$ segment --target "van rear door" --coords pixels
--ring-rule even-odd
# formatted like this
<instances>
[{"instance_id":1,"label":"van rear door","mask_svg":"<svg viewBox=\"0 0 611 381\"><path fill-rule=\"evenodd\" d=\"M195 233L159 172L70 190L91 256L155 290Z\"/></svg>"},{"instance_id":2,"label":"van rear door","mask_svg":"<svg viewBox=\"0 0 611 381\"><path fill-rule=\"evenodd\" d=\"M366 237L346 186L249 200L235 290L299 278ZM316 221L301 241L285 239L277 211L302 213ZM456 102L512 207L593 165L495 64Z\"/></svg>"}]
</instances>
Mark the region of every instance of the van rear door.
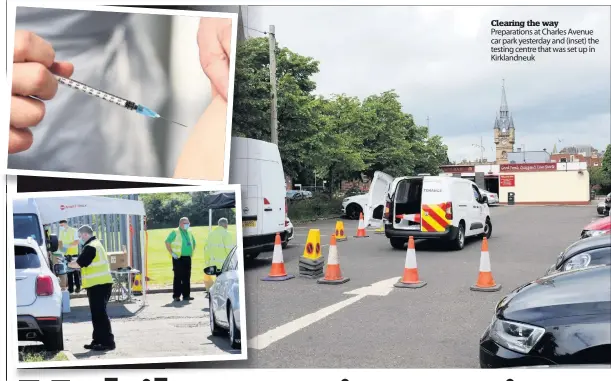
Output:
<instances>
[{"instance_id":1,"label":"van rear door","mask_svg":"<svg viewBox=\"0 0 611 381\"><path fill-rule=\"evenodd\" d=\"M452 215L452 207L451 198L447 181L443 178L437 177L424 177L422 191L421 214L421 232L444 232L451 223Z\"/></svg>"},{"instance_id":2,"label":"van rear door","mask_svg":"<svg viewBox=\"0 0 611 381\"><path fill-rule=\"evenodd\" d=\"M382 225L382 221L388 190L394 179L392 176L380 171L376 171L371 182L368 194L367 201L364 212L364 221L366 226L380 227Z\"/></svg>"},{"instance_id":3,"label":"van rear door","mask_svg":"<svg viewBox=\"0 0 611 381\"><path fill-rule=\"evenodd\" d=\"M286 197L286 188L283 168L280 160L280 156L276 146L274 145L270 147L276 149L275 155L270 155L270 160L261 160L260 174L261 178L261 204L259 206L263 210L259 213L262 217L262 234L266 235L269 234L282 233L285 229L285 225L286 217L285 213Z\"/></svg>"}]
</instances>

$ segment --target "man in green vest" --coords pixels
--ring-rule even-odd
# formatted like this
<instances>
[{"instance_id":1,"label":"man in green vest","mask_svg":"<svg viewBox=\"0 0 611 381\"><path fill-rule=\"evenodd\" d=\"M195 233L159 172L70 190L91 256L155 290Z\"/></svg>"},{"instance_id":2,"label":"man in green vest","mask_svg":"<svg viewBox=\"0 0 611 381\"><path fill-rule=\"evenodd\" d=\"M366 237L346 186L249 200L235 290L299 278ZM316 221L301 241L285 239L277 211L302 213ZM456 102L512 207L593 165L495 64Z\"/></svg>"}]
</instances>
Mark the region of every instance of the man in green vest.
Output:
<instances>
[{"instance_id":1,"label":"man in green vest","mask_svg":"<svg viewBox=\"0 0 611 381\"><path fill-rule=\"evenodd\" d=\"M92 319L93 328L92 343L84 346L86 349L100 351L115 350L115 345L114 336L112 332L111 323L107 313L107 305L111 295L113 282L110 265L107 253L103 245L93 234L92 228L88 225L83 225L78 230L79 241L83 247L81 253L75 261L68 264L69 267L75 269L81 269L82 275L82 287L86 290Z\"/></svg>"},{"instance_id":2,"label":"man in green vest","mask_svg":"<svg viewBox=\"0 0 611 381\"><path fill-rule=\"evenodd\" d=\"M227 256L235 245L234 242L233 237L227 229L228 225L228 221L225 217L218 220L218 225L209 235L204 250L204 259L205 267L216 266L218 270L221 268ZM216 278L216 276L204 275L204 281L206 290L210 290Z\"/></svg>"},{"instance_id":3,"label":"man in green vest","mask_svg":"<svg viewBox=\"0 0 611 381\"><path fill-rule=\"evenodd\" d=\"M77 230L69 226L66 219L59 222L60 226L58 241L60 245L60 249L66 258L71 259L78 256L78 249L79 239ZM81 275L79 271L80 270L72 269L67 273L68 287L69 293L72 294L76 288L76 293L79 293L81 289Z\"/></svg>"},{"instance_id":4,"label":"man in green vest","mask_svg":"<svg viewBox=\"0 0 611 381\"><path fill-rule=\"evenodd\" d=\"M192 233L189 229L190 225L190 220L186 217L182 217L179 221L179 227L173 230L168 236L165 241L166 248L172 257L173 270L174 274L173 279L173 301L179 302L182 295L183 301L190 301L195 299L190 296L190 284L192 265L192 257L195 251L196 242Z\"/></svg>"}]
</instances>

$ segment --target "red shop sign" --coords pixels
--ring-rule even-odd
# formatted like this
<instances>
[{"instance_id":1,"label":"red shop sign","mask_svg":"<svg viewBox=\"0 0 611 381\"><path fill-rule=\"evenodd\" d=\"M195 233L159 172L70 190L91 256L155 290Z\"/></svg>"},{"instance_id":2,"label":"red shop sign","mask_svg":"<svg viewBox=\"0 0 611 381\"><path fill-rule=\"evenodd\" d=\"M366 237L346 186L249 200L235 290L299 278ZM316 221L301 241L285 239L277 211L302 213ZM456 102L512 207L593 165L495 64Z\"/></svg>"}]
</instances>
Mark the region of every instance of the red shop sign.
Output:
<instances>
[{"instance_id":1,"label":"red shop sign","mask_svg":"<svg viewBox=\"0 0 611 381\"><path fill-rule=\"evenodd\" d=\"M470 172L474 172L474 166L448 166L446 167L442 166L441 168L443 172L448 173L457 173Z\"/></svg>"},{"instance_id":2,"label":"red shop sign","mask_svg":"<svg viewBox=\"0 0 611 381\"><path fill-rule=\"evenodd\" d=\"M555 171L557 168L555 163L522 163L518 164L504 164L500 165L500 172L526 172L549 171Z\"/></svg>"},{"instance_id":3,"label":"red shop sign","mask_svg":"<svg viewBox=\"0 0 611 381\"><path fill-rule=\"evenodd\" d=\"M499 185L502 187L514 187L515 185L515 175L500 175L499 178Z\"/></svg>"}]
</instances>

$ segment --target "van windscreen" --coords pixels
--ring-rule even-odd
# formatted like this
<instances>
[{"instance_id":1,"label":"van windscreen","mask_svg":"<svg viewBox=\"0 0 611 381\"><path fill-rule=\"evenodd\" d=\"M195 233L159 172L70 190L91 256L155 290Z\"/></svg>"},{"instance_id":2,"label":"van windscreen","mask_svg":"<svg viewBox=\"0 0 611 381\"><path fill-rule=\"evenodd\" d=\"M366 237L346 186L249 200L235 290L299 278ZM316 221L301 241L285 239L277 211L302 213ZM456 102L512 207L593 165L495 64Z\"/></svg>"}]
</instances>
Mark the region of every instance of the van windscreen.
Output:
<instances>
[{"instance_id":1,"label":"van windscreen","mask_svg":"<svg viewBox=\"0 0 611 381\"><path fill-rule=\"evenodd\" d=\"M30 237L35 240L40 247L43 243L41 235L39 221L36 215L32 214L14 214L13 217L14 239L26 239Z\"/></svg>"}]
</instances>

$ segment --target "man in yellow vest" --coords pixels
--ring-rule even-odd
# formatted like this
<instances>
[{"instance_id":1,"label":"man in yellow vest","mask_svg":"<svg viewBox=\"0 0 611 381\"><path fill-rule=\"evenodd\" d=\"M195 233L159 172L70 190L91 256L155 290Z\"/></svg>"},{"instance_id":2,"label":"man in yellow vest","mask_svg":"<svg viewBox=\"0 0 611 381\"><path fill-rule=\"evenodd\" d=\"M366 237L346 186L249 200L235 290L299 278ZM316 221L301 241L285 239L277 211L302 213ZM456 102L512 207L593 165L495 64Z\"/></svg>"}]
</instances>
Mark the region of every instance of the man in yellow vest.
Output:
<instances>
[{"instance_id":1,"label":"man in yellow vest","mask_svg":"<svg viewBox=\"0 0 611 381\"><path fill-rule=\"evenodd\" d=\"M218 220L218 225L209 235L204 250L204 257L205 267L216 266L218 270L221 268L227 256L235 245L234 242L233 237L227 229L228 225L228 221L225 217ZM211 288L215 281L216 277L204 274L204 281L207 292Z\"/></svg>"},{"instance_id":2,"label":"man in yellow vest","mask_svg":"<svg viewBox=\"0 0 611 381\"><path fill-rule=\"evenodd\" d=\"M86 349L100 351L115 350L115 345L114 336L112 332L111 323L107 313L107 305L111 295L113 282L110 265L107 253L101 242L93 235L93 231L91 227L87 225L83 225L78 230L78 234L80 242L83 247L81 253L75 261L68 264L69 267L75 269L81 269L82 275L82 287L86 290L92 319L93 328L92 343L84 346Z\"/></svg>"},{"instance_id":3,"label":"man in yellow vest","mask_svg":"<svg viewBox=\"0 0 611 381\"><path fill-rule=\"evenodd\" d=\"M69 226L66 220L59 221L60 227L58 240L60 245L60 249L66 258L71 259L78 256L78 249L79 239L77 230ZM78 294L81 290L81 275L79 271L80 270L72 269L67 273L68 287L69 293L72 294L75 290Z\"/></svg>"},{"instance_id":4,"label":"man in yellow vest","mask_svg":"<svg viewBox=\"0 0 611 381\"><path fill-rule=\"evenodd\" d=\"M174 274L173 279L173 300L176 302L180 301L181 294L184 301L190 301L195 299L189 295L191 290L190 284L192 265L192 258L195 251L196 243L193 234L189 231L190 223L188 217L182 217L179 221L179 227L172 231L165 240L166 248L172 257L173 270Z\"/></svg>"}]
</instances>

